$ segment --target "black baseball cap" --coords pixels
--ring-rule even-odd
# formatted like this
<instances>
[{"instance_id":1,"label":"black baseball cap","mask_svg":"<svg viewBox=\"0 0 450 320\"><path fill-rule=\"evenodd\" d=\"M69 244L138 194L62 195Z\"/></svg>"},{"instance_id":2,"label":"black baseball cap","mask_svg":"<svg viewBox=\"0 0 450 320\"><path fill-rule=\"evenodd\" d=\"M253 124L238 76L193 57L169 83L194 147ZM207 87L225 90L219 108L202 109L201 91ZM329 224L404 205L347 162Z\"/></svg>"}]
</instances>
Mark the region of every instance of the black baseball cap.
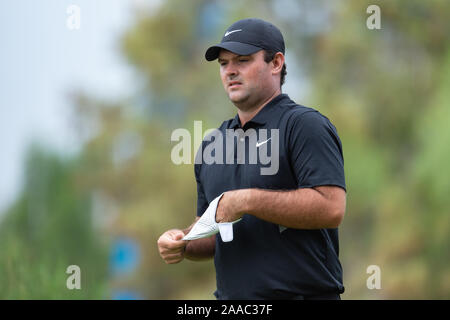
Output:
<instances>
[{"instance_id":1,"label":"black baseball cap","mask_svg":"<svg viewBox=\"0 0 450 320\"><path fill-rule=\"evenodd\" d=\"M280 31L277 27L270 23L261 19L253 18L248 18L233 23L226 31L220 43L208 48L205 54L205 60L212 61L218 58L221 49L225 49L239 55L249 55L254 53L263 49L285 53L285 46L283 37Z\"/></svg>"}]
</instances>

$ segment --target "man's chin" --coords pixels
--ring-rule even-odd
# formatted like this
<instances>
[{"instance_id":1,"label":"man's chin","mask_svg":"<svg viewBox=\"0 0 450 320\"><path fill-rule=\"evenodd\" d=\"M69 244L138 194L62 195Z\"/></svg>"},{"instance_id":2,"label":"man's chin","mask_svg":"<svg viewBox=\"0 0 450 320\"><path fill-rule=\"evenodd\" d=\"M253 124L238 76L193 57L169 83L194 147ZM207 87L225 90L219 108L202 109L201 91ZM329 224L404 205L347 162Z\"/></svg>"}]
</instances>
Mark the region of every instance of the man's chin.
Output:
<instances>
[{"instance_id":1,"label":"man's chin","mask_svg":"<svg viewBox=\"0 0 450 320\"><path fill-rule=\"evenodd\" d=\"M248 96L240 93L234 92L232 92L228 94L230 101L234 104L240 104L244 102L248 99Z\"/></svg>"}]
</instances>

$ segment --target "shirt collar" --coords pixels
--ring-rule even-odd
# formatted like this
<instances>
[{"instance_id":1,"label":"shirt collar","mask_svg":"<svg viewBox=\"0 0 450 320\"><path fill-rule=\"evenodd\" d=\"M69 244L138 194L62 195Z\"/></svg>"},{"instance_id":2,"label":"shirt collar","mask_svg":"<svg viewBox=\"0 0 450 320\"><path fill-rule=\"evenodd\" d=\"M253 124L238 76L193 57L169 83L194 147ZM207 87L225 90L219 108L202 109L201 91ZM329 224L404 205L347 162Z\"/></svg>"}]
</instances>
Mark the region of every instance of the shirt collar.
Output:
<instances>
[{"instance_id":1,"label":"shirt collar","mask_svg":"<svg viewBox=\"0 0 450 320\"><path fill-rule=\"evenodd\" d=\"M289 96L286 94L280 94L274 98L268 103L250 120L246 123L254 123L258 124L263 125L270 119L270 115L273 108L275 106L282 100ZM241 127L239 116L237 113L236 115L233 119L230 125L230 128L234 129L237 127Z\"/></svg>"}]
</instances>

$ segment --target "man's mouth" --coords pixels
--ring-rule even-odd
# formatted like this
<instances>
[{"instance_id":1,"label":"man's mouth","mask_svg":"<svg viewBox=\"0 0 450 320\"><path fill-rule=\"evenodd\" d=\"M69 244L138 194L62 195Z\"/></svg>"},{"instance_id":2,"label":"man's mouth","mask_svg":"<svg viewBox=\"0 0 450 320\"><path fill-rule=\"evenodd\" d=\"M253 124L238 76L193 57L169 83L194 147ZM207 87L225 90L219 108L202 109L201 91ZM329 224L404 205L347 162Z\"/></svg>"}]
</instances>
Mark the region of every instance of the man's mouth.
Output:
<instances>
[{"instance_id":1,"label":"man's mouth","mask_svg":"<svg viewBox=\"0 0 450 320\"><path fill-rule=\"evenodd\" d=\"M229 82L229 88L234 88L240 85L242 85L242 83L237 81L233 81Z\"/></svg>"}]
</instances>

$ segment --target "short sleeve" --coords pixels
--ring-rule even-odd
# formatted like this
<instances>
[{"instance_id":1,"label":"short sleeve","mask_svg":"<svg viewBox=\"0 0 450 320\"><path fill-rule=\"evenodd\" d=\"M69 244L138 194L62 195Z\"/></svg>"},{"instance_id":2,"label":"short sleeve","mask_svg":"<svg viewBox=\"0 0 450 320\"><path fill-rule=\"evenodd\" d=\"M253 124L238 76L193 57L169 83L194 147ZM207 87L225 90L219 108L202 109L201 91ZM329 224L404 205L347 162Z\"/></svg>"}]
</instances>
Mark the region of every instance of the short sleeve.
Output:
<instances>
[{"instance_id":1,"label":"short sleeve","mask_svg":"<svg viewBox=\"0 0 450 320\"><path fill-rule=\"evenodd\" d=\"M290 127L288 143L291 164L298 183L298 188L307 188L324 185L334 185L346 189L345 181L342 145L334 125L324 116L317 111L313 110L300 114L294 114L290 119Z\"/></svg>"}]
</instances>

